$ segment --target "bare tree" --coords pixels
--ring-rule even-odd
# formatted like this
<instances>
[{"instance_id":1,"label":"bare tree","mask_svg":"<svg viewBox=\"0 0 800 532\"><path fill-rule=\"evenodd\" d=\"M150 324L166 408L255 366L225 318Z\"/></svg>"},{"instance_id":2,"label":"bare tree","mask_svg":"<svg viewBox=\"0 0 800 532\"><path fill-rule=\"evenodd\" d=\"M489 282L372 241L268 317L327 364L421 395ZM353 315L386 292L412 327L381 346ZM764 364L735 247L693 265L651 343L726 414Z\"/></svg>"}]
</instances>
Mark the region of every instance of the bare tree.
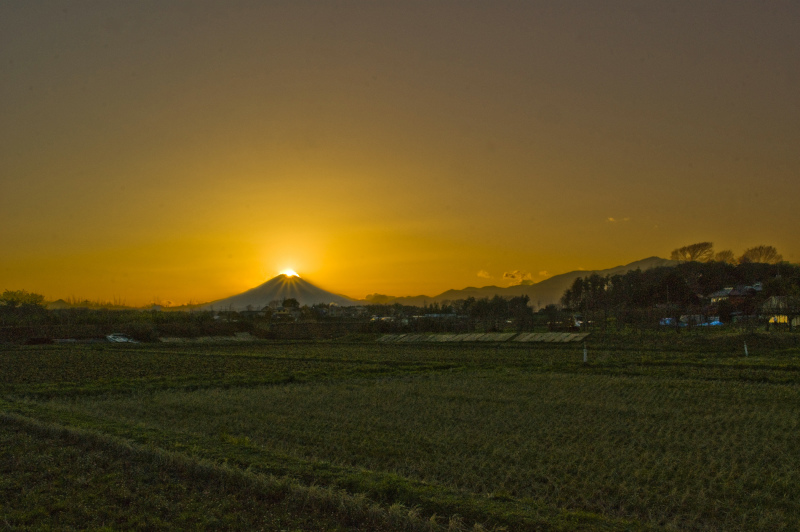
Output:
<instances>
[{"instance_id":1,"label":"bare tree","mask_svg":"<svg viewBox=\"0 0 800 532\"><path fill-rule=\"evenodd\" d=\"M739 259L739 263L745 263L749 262L758 263L776 264L780 263L783 259L782 255L778 253L776 247L761 245L746 250L743 255Z\"/></svg>"},{"instance_id":2,"label":"bare tree","mask_svg":"<svg viewBox=\"0 0 800 532\"><path fill-rule=\"evenodd\" d=\"M672 251L670 259L683 262L690 262L694 261L701 262L708 262L712 260L714 256L713 243L709 242L701 242L679 248Z\"/></svg>"},{"instance_id":3,"label":"bare tree","mask_svg":"<svg viewBox=\"0 0 800 532\"><path fill-rule=\"evenodd\" d=\"M714 257L714 261L719 262L723 262L729 264L736 264L736 261L734 253L732 250L723 250L716 253Z\"/></svg>"}]
</instances>

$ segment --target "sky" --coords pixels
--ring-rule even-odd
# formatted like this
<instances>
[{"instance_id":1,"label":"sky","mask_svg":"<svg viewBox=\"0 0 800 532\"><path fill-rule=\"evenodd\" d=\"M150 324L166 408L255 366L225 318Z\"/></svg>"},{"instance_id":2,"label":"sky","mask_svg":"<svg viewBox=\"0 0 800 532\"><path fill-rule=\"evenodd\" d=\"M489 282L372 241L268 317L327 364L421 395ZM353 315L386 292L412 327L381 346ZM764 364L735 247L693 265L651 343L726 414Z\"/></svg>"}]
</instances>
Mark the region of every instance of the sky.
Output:
<instances>
[{"instance_id":1,"label":"sky","mask_svg":"<svg viewBox=\"0 0 800 532\"><path fill-rule=\"evenodd\" d=\"M128 304L204 302L240 293L290 268L324 289L362 299L368 294L435 295L448 289L541 280L566 271L614 267L703 240L737 253L760 244L774 245L786 260L800 263L800 3L793 1L402 1L138 1L8 1L0 6L0 290L27 289L53 299L70 297L123 301Z\"/></svg>"}]
</instances>

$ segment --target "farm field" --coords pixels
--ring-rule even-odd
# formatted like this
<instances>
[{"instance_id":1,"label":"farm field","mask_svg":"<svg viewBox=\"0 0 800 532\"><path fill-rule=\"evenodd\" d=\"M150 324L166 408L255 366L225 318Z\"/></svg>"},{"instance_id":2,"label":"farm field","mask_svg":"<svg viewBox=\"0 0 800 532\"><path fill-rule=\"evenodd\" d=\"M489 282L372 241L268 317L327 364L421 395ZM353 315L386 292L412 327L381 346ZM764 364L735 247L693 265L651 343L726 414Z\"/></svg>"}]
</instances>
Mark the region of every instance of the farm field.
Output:
<instances>
[{"instance_id":1,"label":"farm field","mask_svg":"<svg viewBox=\"0 0 800 532\"><path fill-rule=\"evenodd\" d=\"M432 530L509 529L618 530L641 529L712 530L797 529L800 525L800 354L795 336L748 335L676 340L668 336L590 340L588 363L582 363L582 345L384 345L376 342L258 343L239 345L74 345L0 347L0 522L7 529L138 528L305 530ZM743 342L747 340L751 356L743 357Z\"/></svg>"}]
</instances>

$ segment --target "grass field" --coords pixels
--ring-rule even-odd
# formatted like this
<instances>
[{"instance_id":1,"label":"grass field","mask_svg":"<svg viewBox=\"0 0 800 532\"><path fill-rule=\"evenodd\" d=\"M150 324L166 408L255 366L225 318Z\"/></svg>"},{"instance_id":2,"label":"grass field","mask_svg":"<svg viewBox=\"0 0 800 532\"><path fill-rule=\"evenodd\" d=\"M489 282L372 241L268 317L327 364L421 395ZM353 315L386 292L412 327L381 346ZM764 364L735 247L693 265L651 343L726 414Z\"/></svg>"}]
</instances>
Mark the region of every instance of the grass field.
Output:
<instances>
[{"instance_id":1,"label":"grass field","mask_svg":"<svg viewBox=\"0 0 800 532\"><path fill-rule=\"evenodd\" d=\"M517 530L614 530L647 529L711 530L798 529L800 522L800 355L795 336L606 338L589 341L589 363L582 363L582 345L384 345L373 342L265 343L242 345L78 345L3 347L0 353L0 526L9 529L138 528L305 530L466 530L475 528ZM751 356L743 357L743 342L748 341Z\"/></svg>"}]
</instances>

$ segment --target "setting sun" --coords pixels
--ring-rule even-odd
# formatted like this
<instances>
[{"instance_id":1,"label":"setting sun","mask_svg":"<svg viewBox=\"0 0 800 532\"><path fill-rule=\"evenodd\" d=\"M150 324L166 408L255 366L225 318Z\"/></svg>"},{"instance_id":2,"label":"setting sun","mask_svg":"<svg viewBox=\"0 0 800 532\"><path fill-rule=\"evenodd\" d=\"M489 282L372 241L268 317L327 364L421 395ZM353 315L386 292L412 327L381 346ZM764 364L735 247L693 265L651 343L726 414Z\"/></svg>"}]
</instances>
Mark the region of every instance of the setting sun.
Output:
<instances>
[{"instance_id":1,"label":"setting sun","mask_svg":"<svg viewBox=\"0 0 800 532\"><path fill-rule=\"evenodd\" d=\"M282 271L279 273L288 277L299 277L298 273L291 269L286 269Z\"/></svg>"}]
</instances>

